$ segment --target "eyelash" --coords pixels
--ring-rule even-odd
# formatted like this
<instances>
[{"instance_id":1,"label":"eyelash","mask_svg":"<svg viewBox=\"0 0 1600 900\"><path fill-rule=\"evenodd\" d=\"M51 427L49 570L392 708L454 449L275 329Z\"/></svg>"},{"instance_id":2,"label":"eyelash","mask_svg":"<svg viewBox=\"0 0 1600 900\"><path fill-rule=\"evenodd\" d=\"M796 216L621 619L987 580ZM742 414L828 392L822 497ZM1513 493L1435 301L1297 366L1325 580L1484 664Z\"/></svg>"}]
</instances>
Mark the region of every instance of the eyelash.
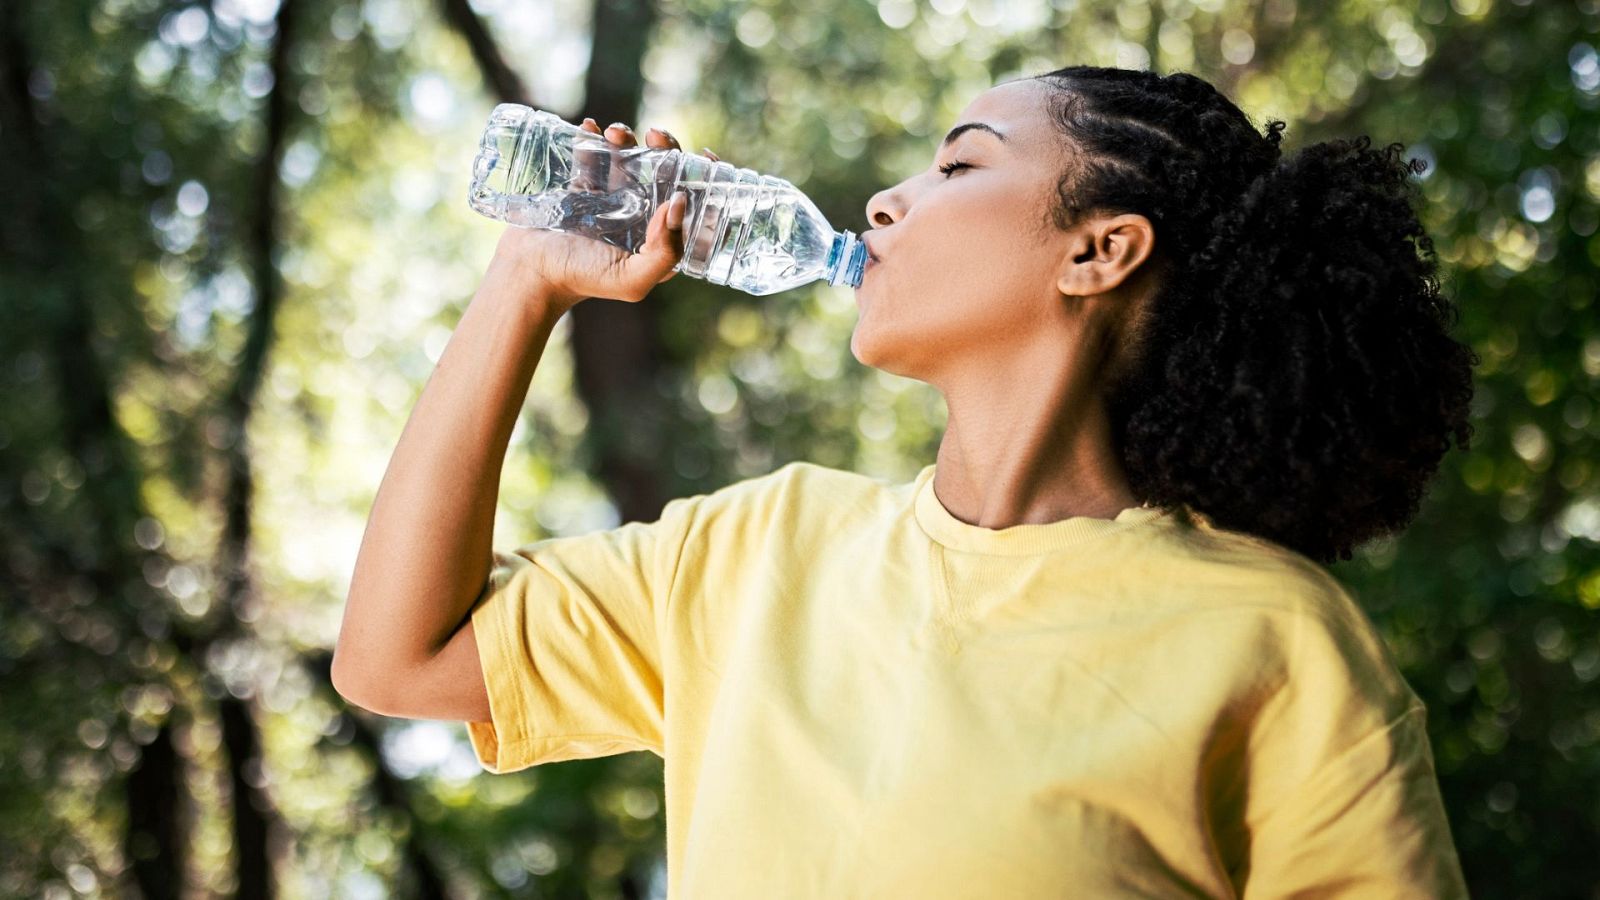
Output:
<instances>
[{"instance_id":1,"label":"eyelash","mask_svg":"<svg viewBox=\"0 0 1600 900\"><path fill-rule=\"evenodd\" d=\"M959 161L953 161L949 163L938 167L939 171L945 174L946 178L955 170L959 168L970 168L969 164Z\"/></svg>"}]
</instances>

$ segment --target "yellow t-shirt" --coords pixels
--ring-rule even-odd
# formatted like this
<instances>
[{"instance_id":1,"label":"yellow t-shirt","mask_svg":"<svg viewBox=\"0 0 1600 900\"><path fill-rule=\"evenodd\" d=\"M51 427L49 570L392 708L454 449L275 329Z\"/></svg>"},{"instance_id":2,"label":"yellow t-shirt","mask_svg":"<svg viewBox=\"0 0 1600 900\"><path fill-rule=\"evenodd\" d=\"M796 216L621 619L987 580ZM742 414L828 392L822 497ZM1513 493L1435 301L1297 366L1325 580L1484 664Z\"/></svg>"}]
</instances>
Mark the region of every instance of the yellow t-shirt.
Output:
<instances>
[{"instance_id":1,"label":"yellow t-shirt","mask_svg":"<svg viewBox=\"0 0 1600 900\"><path fill-rule=\"evenodd\" d=\"M1224 530L1183 509L1129 508L1112 519L1084 517L991 530L956 520L934 495L932 464L904 485L804 462L667 505L658 521L536 542L496 558L491 580L472 616L494 721L466 726L482 766L497 774L549 762L646 749L664 757L668 888L670 898L1353 897L1466 897L1425 731L1425 712L1366 615L1323 567L1274 543Z\"/></svg>"}]
</instances>

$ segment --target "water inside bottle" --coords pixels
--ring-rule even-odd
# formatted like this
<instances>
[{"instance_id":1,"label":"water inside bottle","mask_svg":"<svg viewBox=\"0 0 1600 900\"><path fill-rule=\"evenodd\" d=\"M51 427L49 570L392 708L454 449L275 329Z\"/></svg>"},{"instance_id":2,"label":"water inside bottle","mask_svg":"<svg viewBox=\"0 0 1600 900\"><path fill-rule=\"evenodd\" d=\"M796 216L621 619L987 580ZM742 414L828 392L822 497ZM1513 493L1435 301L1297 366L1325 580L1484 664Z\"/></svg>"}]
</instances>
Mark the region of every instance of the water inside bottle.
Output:
<instances>
[{"instance_id":1,"label":"water inside bottle","mask_svg":"<svg viewBox=\"0 0 1600 900\"><path fill-rule=\"evenodd\" d=\"M823 234L809 217L797 214L797 204L804 200L796 189L780 179L758 176L754 182L688 181L678 183L689 192L693 220L685 213L685 255L680 268L714 283L726 284L757 295L770 293L816 277L833 235Z\"/></svg>"},{"instance_id":2,"label":"water inside bottle","mask_svg":"<svg viewBox=\"0 0 1600 900\"><path fill-rule=\"evenodd\" d=\"M527 195L512 195L504 197L502 205L504 221L515 225L584 234L633 252L642 247L648 219L644 214L645 201L634 191L617 191L605 194L577 191L562 191Z\"/></svg>"},{"instance_id":3,"label":"water inside bottle","mask_svg":"<svg viewBox=\"0 0 1600 900\"><path fill-rule=\"evenodd\" d=\"M838 239L801 191L783 179L688 154L616 149L597 136L536 127L526 130L518 111L496 109L480 146L469 200L480 213L515 225L582 234L634 253L644 246L650 215L678 189L689 194L682 227L685 254L675 268L692 276L761 296L846 270L836 257L854 248L852 239Z\"/></svg>"},{"instance_id":4,"label":"water inside bottle","mask_svg":"<svg viewBox=\"0 0 1600 900\"><path fill-rule=\"evenodd\" d=\"M676 268L715 283L732 285L759 295L784 288L806 268L818 269L834 237L820 233L807 218L798 216L781 189L758 183L680 181L677 187L689 193L681 230L685 253ZM566 191L498 196L500 216L510 224L586 234L633 253L644 246L650 212L640 191L633 189L602 193Z\"/></svg>"}]
</instances>

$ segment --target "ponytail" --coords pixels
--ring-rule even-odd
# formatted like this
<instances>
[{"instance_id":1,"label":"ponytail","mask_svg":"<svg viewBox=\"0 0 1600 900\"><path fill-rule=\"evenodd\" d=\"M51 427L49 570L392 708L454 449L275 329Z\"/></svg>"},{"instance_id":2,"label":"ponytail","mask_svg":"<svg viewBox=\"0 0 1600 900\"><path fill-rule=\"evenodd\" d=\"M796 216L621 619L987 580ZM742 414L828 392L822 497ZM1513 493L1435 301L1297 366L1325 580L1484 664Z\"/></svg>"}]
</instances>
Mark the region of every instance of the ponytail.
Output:
<instances>
[{"instance_id":1,"label":"ponytail","mask_svg":"<svg viewBox=\"0 0 1600 900\"><path fill-rule=\"evenodd\" d=\"M1278 121L1261 134L1232 103L1193 76L1097 69L1094 77L1052 75L1074 95L1070 137L1090 158L1112 152L1110 169L1135 173L1118 184L1080 180L1073 188L1095 208L1144 213L1172 251L1165 280L1127 340L1106 397L1113 433L1134 493L1149 504L1188 506L1221 528L1264 537L1324 563L1351 557L1353 547L1409 525L1452 439L1465 450L1472 432L1468 419L1475 354L1448 334L1458 314L1439 288L1433 244L1415 215L1412 174L1425 170L1422 161L1404 161L1400 143L1373 150L1367 136L1312 144L1283 159L1278 152ZM1174 78L1183 83L1182 98L1168 88Z\"/></svg>"}]
</instances>

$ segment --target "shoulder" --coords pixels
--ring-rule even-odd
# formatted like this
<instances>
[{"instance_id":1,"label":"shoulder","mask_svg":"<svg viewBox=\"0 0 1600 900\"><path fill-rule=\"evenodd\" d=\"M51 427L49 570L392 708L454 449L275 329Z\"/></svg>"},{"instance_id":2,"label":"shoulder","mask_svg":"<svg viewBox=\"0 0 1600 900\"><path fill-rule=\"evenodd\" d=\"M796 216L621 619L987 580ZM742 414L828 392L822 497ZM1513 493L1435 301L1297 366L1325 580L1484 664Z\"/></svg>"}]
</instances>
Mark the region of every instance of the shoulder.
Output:
<instances>
[{"instance_id":1,"label":"shoulder","mask_svg":"<svg viewBox=\"0 0 1600 900\"><path fill-rule=\"evenodd\" d=\"M1240 545L1255 550L1254 570L1259 579L1258 589L1273 595L1281 617L1291 623L1295 661L1300 667L1336 666L1368 678L1375 687L1397 697L1410 692L1398 675L1398 666L1381 631L1352 589L1321 564L1300 553L1254 536L1241 536Z\"/></svg>"},{"instance_id":2,"label":"shoulder","mask_svg":"<svg viewBox=\"0 0 1600 900\"><path fill-rule=\"evenodd\" d=\"M1322 564L1292 549L1257 535L1215 527L1201 515L1181 510L1174 515L1174 527L1162 531L1149 549L1170 563L1169 580L1198 590L1214 589L1293 617L1312 616L1348 626L1366 617L1350 590Z\"/></svg>"},{"instance_id":3,"label":"shoulder","mask_svg":"<svg viewBox=\"0 0 1600 900\"><path fill-rule=\"evenodd\" d=\"M1159 555L1163 586L1182 607L1213 612L1226 611L1232 621L1242 623L1260 646L1270 646L1273 656L1281 656L1285 676L1314 692L1317 688L1340 692L1389 716L1421 703L1404 679L1389 644L1354 592L1323 565L1296 551L1252 535L1201 525L1172 529L1160 538Z\"/></svg>"},{"instance_id":4,"label":"shoulder","mask_svg":"<svg viewBox=\"0 0 1600 900\"><path fill-rule=\"evenodd\" d=\"M710 520L737 518L749 520L818 515L835 516L888 500L896 487L882 479L806 461L791 461L766 474L737 481L709 493L672 502L696 505L701 517Z\"/></svg>"},{"instance_id":5,"label":"shoulder","mask_svg":"<svg viewBox=\"0 0 1600 900\"><path fill-rule=\"evenodd\" d=\"M1286 698L1300 698L1303 717L1336 724L1334 734L1354 735L1376 731L1425 705L1404 676L1387 638L1350 588L1319 564L1295 552L1280 548L1274 555L1276 578L1284 586L1275 616L1287 641L1287 670L1291 684Z\"/></svg>"},{"instance_id":6,"label":"shoulder","mask_svg":"<svg viewBox=\"0 0 1600 900\"><path fill-rule=\"evenodd\" d=\"M881 528L906 514L908 486L805 461L794 461L762 475L736 481L709 493L670 502L664 515L679 516L684 540L708 559L810 560L834 547L857 540L863 532Z\"/></svg>"}]
</instances>

